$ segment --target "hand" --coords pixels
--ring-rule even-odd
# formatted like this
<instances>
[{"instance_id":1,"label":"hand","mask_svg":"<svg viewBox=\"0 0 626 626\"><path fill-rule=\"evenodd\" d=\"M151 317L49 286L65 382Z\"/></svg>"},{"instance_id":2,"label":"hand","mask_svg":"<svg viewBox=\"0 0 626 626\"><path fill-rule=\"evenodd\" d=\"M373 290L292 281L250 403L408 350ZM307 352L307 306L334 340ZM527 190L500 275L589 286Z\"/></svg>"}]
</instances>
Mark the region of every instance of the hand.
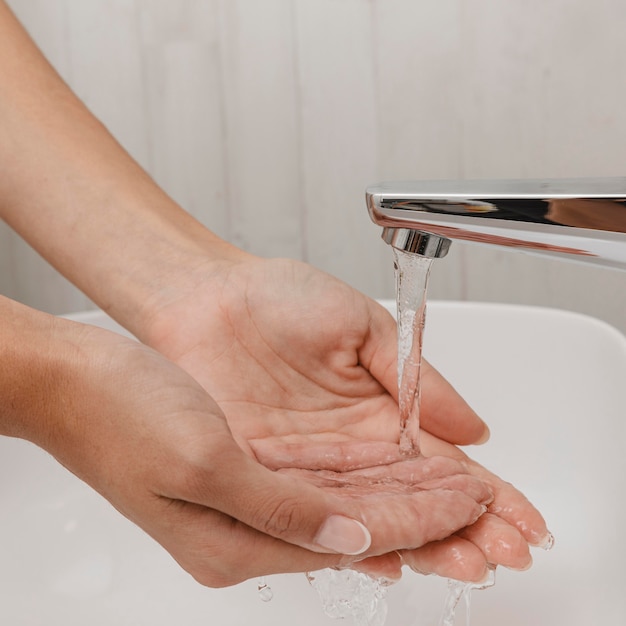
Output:
<instances>
[{"instance_id":1,"label":"hand","mask_svg":"<svg viewBox=\"0 0 626 626\"><path fill-rule=\"evenodd\" d=\"M468 475L458 462L450 460L422 480L421 493L384 493L384 507L379 507L383 495L354 494L349 499L294 477L270 471L241 450L232 437L222 413L213 400L186 372L148 347L103 330L53 318L0 298L0 311L7 322L0 331L0 391L6 402L0 413L0 432L31 440L52 453L63 464L107 498L122 513L162 544L183 567L207 586L230 585L255 575L346 565L361 555L384 553L401 546L415 546L441 538L477 520L492 495L482 482Z\"/></svg>"},{"instance_id":2,"label":"hand","mask_svg":"<svg viewBox=\"0 0 626 626\"><path fill-rule=\"evenodd\" d=\"M177 278L162 286L164 304L153 304L149 321L132 329L141 339L185 368L208 390L225 412L230 425L243 447L250 449L249 441L280 433L271 425L287 424L290 431L295 417L299 420L298 432L302 435L323 432L338 441L346 437L339 429L351 425L368 433L366 438L395 444L398 439L396 353L396 324L390 314L380 305L340 281L305 264L287 260L265 260L243 256L243 260L227 262L208 269L181 268ZM423 364L421 427L440 438L455 444L477 443L489 436L486 425L433 367Z\"/></svg>"},{"instance_id":3,"label":"hand","mask_svg":"<svg viewBox=\"0 0 626 626\"><path fill-rule=\"evenodd\" d=\"M395 324L379 306L340 283L303 265L286 262L252 262L202 227L162 192L66 87L32 43L4 2L0 1L2 80L0 163L5 173L0 190L1 217L110 315L185 368L204 385L204 392L189 376L150 351L92 331L82 333L54 327L76 360L62 381L54 364L54 388L48 378L0 410L0 427L20 432L19 420L32 412L11 411L30 396L49 416L50 429L37 421L21 432L48 449L164 545L194 576L208 584L229 584L255 574L349 563L354 557L314 554L334 549L342 535L353 551L365 550L366 531L344 517L366 521L373 539L368 555L442 538L421 495L389 494L383 513L365 493L356 498L340 498L304 481L265 469L252 458L265 445L278 450L283 443L331 444L364 443L362 463L375 464L396 440ZM423 426L437 437L459 444L484 439L485 425L433 370L425 371ZM465 475L454 461L440 480L456 485L434 511L446 517L446 533L474 521L488 497L481 482ZM51 324L45 322L23 372L26 381L43 356L39 348L49 344ZM12 381L14 361L22 359L24 344L0 361L4 380ZM236 444L220 411L205 391L223 403ZM409 527L417 514L426 518L418 532ZM42 393L55 390L56 404Z\"/></svg>"},{"instance_id":4,"label":"hand","mask_svg":"<svg viewBox=\"0 0 626 626\"><path fill-rule=\"evenodd\" d=\"M423 432L421 436L421 449L426 456L441 455L458 460L473 475L487 483L494 494L494 498L486 513L476 523L448 538L417 550L400 552L403 561L413 569L420 572L434 573L461 580L480 582L485 579L488 567L500 565L517 570L527 570L533 562L528 545L546 547L552 539L543 518L522 493L509 483L502 480L474 461L456 447Z\"/></svg>"},{"instance_id":5,"label":"hand","mask_svg":"<svg viewBox=\"0 0 626 626\"><path fill-rule=\"evenodd\" d=\"M297 262L246 260L228 265L217 280L214 272L209 283L197 277L193 289L185 290L157 315L147 340L186 369L217 399L239 444L268 468L285 471L287 467L317 482L316 471L336 473L322 476L326 490L343 483L363 485L363 477L377 467L380 484L393 475L401 482L416 468L405 463L398 453L399 420L397 407L396 324L383 308L334 278ZM416 569L468 580L480 580L486 576L488 563L524 568L530 564L528 542L537 543L547 532L543 519L520 493L477 465L469 464L470 470L486 478L497 494L491 514L461 535L419 549L401 552L404 561ZM485 437L486 426L442 377L426 363L423 377L422 426L432 434L423 436L424 454L436 453L466 459L462 452L447 442L468 443ZM360 564L389 578L398 577L401 563L396 552Z\"/></svg>"}]
</instances>

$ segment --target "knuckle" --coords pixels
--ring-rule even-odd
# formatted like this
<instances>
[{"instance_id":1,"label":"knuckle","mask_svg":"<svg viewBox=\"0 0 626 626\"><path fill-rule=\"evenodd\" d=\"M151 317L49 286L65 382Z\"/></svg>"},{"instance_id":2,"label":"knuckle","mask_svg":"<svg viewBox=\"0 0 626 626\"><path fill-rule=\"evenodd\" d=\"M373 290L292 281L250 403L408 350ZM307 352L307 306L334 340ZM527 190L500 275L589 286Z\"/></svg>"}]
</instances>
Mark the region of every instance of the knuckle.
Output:
<instances>
[{"instance_id":1,"label":"knuckle","mask_svg":"<svg viewBox=\"0 0 626 626\"><path fill-rule=\"evenodd\" d=\"M289 532L295 530L301 530L304 525L305 521L301 513L301 509L299 501L294 497L281 498L268 502L261 513L260 520L261 530L267 534L276 537L280 537Z\"/></svg>"}]
</instances>

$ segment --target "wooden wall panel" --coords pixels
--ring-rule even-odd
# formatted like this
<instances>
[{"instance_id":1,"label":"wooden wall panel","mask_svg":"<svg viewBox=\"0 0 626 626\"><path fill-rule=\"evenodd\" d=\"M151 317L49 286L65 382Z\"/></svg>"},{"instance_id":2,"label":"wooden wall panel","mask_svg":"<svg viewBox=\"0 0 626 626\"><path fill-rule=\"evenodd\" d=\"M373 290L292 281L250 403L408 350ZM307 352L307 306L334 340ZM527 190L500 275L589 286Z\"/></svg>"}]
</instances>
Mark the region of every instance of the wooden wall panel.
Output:
<instances>
[{"instance_id":1,"label":"wooden wall panel","mask_svg":"<svg viewBox=\"0 0 626 626\"><path fill-rule=\"evenodd\" d=\"M167 0L137 0L137 17L142 65L144 111L147 127L148 158L146 165L157 182L185 209L221 236L230 237L230 223L228 214L226 168L224 156L225 124L221 88L221 67L217 18L214 3L183 0L174 3Z\"/></svg>"},{"instance_id":2,"label":"wooden wall panel","mask_svg":"<svg viewBox=\"0 0 626 626\"><path fill-rule=\"evenodd\" d=\"M231 232L230 240L241 248L265 256L302 257L301 188L299 154L299 138L292 3L284 0L221 0L218 4L220 39L223 113L225 118L224 154L228 180L229 217Z\"/></svg>"},{"instance_id":3,"label":"wooden wall panel","mask_svg":"<svg viewBox=\"0 0 626 626\"><path fill-rule=\"evenodd\" d=\"M301 113L302 169L304 181L304 227L306 235L306 257L311 263L336 275L371 294L390 292L391 281L391 257L380 240L378 230L370 223L365 211L364 192L366 186L380 177L372 14L370 3L359 0L320 0L316 2L296 0L295 5L298 48L298 67Z\"/></svg>"},{"instance_id":4,"label":"wooden wall panel","mask_svg":"<svg viewBox=\"0 0 626 626\"><path fill-rule=\"evenodd\" d=\"M622 111L626 93L623 71L626 61L626 5L620 0L575 3L559 0L541 2L482 0L160 0L9 0L53 64L131 153L179 203L216 232L258 255L299 257L337 275L373 296L388 297L394 292L390 253L366 215L362 194L367 185L383 179L624 175L626 164L626 118ZM517 302L567 308L600 317L626 331L626 273L552 261L513 252L455 243L448 257L433 266L431 297ZM48 311L61 312L89 305L88 301L0 224L0 291Z\"/></svg>"}]
</instances>

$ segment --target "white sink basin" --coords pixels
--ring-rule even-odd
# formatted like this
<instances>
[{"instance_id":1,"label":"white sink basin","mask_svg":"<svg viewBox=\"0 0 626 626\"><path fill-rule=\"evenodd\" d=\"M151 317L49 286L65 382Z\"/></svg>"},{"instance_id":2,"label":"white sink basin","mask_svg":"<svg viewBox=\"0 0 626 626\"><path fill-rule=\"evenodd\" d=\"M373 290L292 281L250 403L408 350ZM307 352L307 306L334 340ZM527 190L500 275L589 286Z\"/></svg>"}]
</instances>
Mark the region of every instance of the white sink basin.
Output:
<instances>
[{"instance_id":1,"label":"white sink basin","mask_svg":"<svg viewBox=\"0 0 626 626\"><path fill-rule=\"evenodd\" d=\"M624 624L626 619L626 566L626 454L626 337L603 323L579 315L550 310L513 306L432 302L429 306L424 352L490 424L493 436L487 445L471 450L472 455L523 490L542 510L557 541L551 553L536 550L534 568L523 573L498 570L496 587L472 595L472 622L477 626L587 626L591 624ZM42 451L22 441L0 437L0 622L8 625L85 626L189 626L213 624L217 626L309 626L335 623L323 615L316 595L302 575L268 577L275 599L265 604L258 598L255 580L221 591L203 588L179 568L161 548ZM403 581L389 591L389 626L436 626L446 587L444 580L406 572ZM78 317L85 321L115 327L98 312Z\"/></svg>"}]
</instances>

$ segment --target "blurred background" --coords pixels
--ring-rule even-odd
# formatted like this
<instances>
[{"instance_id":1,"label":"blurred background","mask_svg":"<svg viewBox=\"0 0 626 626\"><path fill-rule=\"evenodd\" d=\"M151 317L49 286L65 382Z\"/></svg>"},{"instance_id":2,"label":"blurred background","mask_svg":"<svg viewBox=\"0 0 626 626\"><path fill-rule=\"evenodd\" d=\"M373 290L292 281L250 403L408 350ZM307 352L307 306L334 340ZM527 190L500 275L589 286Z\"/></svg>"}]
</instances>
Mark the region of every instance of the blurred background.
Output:
<instances>
[{"instance_id":1,"label":"blurred background","mask_svg":"<svg viewBox=\"0 0 626 626\"><path fill-rule=\"evenodd\" d=\"M306 260L375 297L394 297L392 255L367 215L363 193L368 184L395 179L626 176L626 4L621 0L203 0L8 0L11 6L61 75L122 144L179 203L215 232L248 251L265 256L284 256ZM579 311L603 319L626 332L626 273L456 242L447 258L434 263L430 298L526 303ZM89 308L93 305L5 226L0 222L0 292L49 313L61 313Z\"/></svg>"}]
</instances>

